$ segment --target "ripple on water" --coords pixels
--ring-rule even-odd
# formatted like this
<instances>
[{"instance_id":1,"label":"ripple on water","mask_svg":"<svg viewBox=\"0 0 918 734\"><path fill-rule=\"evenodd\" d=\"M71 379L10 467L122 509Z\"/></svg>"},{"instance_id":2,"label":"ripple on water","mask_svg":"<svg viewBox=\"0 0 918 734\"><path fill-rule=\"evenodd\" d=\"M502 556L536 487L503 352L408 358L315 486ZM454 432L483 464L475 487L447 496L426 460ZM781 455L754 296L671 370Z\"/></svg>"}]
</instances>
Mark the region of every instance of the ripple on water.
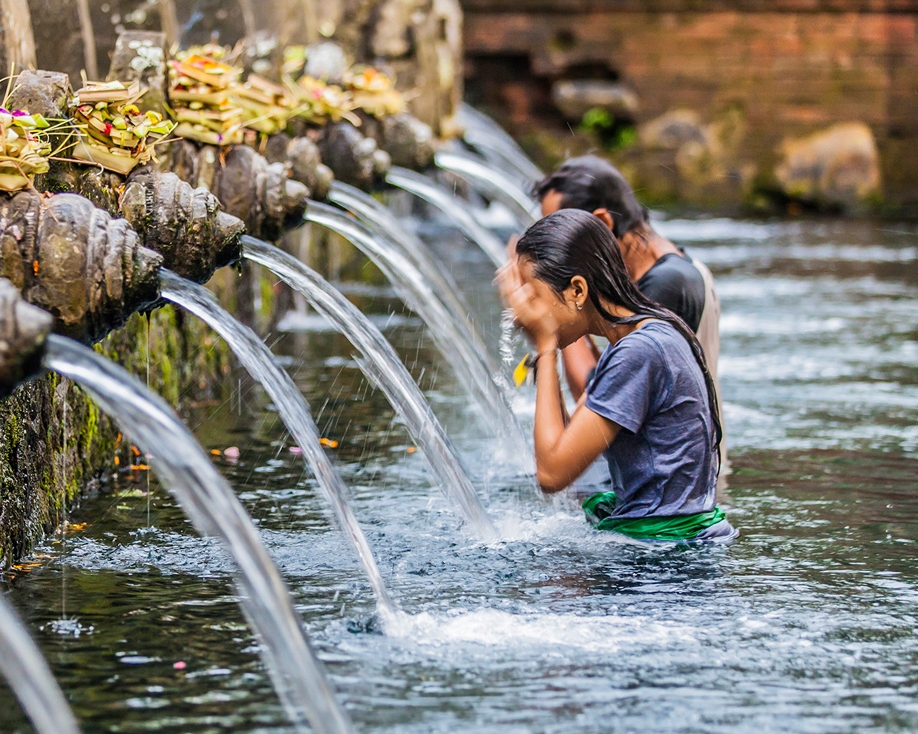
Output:
<instances>
[{"instance_id":1,"label":"ripple on water","mask_svg":"<svg viewBox=\"0 0 918 734\"><path fill-rule=\"evenodd\" d=\"M245 391L243 408L203 415L199 433L210 447L240 446L238 462L222 464L289 583L314 643L360 731L377 732L765 731L832 732L918 730L918 574L914 562L918 536L915 473L918 450L918 302L913 297L914 232L889 233L856 224L715 222L666 222L661 230L688 242L715 270L724 315L721 373L733 473L723 504L743 536L730 547L692 549L628 544L588 528L573 497L537 500L526 477L471 420L467 404L420 330L410 323L387 332L431 398L494 517L502 538L488 545L477 541L441 497L383 397L362 385L347 345L318 329L285 335L276 346L320 416L323 432L341 444L333 452L399 611L384 635L356 560L327 515L311 480L257 391ZM229 586L230 565L215 542L198 538L154 479L151 492L92 497L79 512L89 527L42 550L44 566L13 582L10 596L42 642L87 731L290 731L256 654L257 648ZM452 270L496 345L501 315L490 283L493 268L471 249L461 249L461 265ZM448 266L458 245L439 228L434 245ZM516 395L517 412L531 420L532 392ZM59 621L77 620L86 635L55 633ZM370 299L392 295L357 286L351 292ZM26 729L11 703L11 729Z\"/></svg>"}]
</instances>

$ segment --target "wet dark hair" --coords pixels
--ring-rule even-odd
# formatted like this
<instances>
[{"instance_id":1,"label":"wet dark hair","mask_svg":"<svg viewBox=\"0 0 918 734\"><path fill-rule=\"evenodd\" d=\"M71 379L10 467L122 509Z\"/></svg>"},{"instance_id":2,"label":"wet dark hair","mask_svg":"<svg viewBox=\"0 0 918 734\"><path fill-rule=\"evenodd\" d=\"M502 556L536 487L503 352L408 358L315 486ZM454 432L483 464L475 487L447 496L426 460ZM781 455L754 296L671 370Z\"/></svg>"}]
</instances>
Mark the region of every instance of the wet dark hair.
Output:
<instances>
[{"instance_id":1,"label":"wet dark hair","mask_svg":"<svg viewBox=\"0 0 918 734\"><path fill-rule=\"evenodd\" d=\"M658 319L672 325L688 343L703 375L707 390L709 408L713 421L714 455L718 460L719 475L719 449L723 433L715 386L706 364L704 353L693 331L674 313L650 300L639 291L627 273L619 246L611 232L596 216L578 209L562 209L538 221L529 227L516 244L517 255L533 263L533 276L549 285L559 297L569 286L573 277L579 275L586 280L590 302L606 320L614 324L633 324L648 318ZM633 312L632 316L622 318L614 316L602 305L604 301Z\"/></svg>"},{"instance_id":2,"label":"wet dark hair","mask_svg":"<svg viewBox=\"0 0 918 734\"><path fill-rule=\"evenodd\" d=\"M603 208L608 210L613 219L613 232L618 239L633 229L648 222L648 210L639 203L631 186L621 173L611 164L596 156L589 155L570 159L556 170L534 186L534 193L540 202L551 190L562 194L561 209L578 209L590 212Z\"/></svg>"}]
</instances>

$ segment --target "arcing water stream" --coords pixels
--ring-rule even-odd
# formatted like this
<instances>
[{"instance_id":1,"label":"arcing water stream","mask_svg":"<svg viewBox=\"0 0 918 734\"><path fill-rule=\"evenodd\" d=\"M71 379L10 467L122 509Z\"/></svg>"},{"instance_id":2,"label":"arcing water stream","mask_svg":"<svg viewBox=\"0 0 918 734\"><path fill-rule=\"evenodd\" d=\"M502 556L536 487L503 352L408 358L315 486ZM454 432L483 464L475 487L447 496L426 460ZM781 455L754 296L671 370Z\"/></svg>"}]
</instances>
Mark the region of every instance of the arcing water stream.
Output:
<instances>
[{"instance_id":1,"label":"arcing water stream","mask_svg":"<svg viewBox=\"0 0 918 734\"><path fill-rule=\"evenodd\" d=\"M482 154L485 159L496 165L506 164L516 171L523 186L534 184L544 178L544 173L533 162L520 147L518 143L494 120L468 104L464 104L460 107L459 122L465 128L464 141Z\"/></svg>"},{"instance_id":2,"label":"arcing water stream","mask_svg":"<svg viewBox=\"0 0 918 734\"><path fill-rule=\"evenodd\" d=\"M4 597L0 594L0 671L16 695L38 734L79 734L79 729L65 697L58 686L50 669L30 635Z\"/></svg>"},{"instance_id":3,"label":"arcing water stream","mask_svg":"<svg viewBox=\"0 0 918 734\"><path fill-rule=\"evenodd\" d=\"M479 224L469 212L467 203L428 177L400 167L391 167L385 178L390 185L403 189L440 209L469 240L478 245L491 260L497 269L506 262L507 257L504 246L494 233Z\"/></svg>"},{"instance_id":4,"label":"arcing water stream","mask_svg":"<svg viewBox=\"0 0 918 734\"><path fill-rule=\"evenodd\" d=\"M226 341L244 367L265 389L316 477L341 529L351 541L374 591L384 623L394 617L395 607L390 597L370 547L348 500L346 488L320 443L320 437L307 403L289 376L275 364L273 354L257 335L222 308L209 291L168 271L163 271L161 278L163 297L202 319Z\"/></svg>"},{"instance_id":5,"label":"arcing water stream","mask_svg":"<svg viewBox=\"0 0 918 734\"><path fill-rule=\"evenodd\" d=\"M285 585L269 557L248 514L192 436L165 403L119 366L72 340L54 335L49 336L45 365L87 389L99 405L149 456L158 473L201 534L220 538L235 567L243 608L261 639L266 666L290 718L298 731L307 720L314 731L341 734L353 731L347 716L338 704L302 630Z\"/></svg>"},{"instance_id":6,"label":"arcing water stream","mask_svg":"<svg viewBox=\"0 0 918 734\"><path fill-rule=\"evenodd\" d=\"M361 190L340 182L333 182L327 198L356 216L379 237L385 238L387 246L394 248L402 255L411 261L421 274L432 292L441 300L452 316L454 320L465 324L467 337L473 340L471 345L487 357L488 351L472 323L468 323L469 309L451 276L441 268L431 254L429 248L403 226L388 208Z\"/></svg>"},{"instance_id":7,"label":"arcing water stream","mask_svg":"<svg viewBox=\"0 0 918 734\"><path fill-rule=\"evenodd\" d=\"M305 216L307 220L326 227L344 236L372 260L385 273L410 308L423 318L451 368L478 405L480 419L493 430L493 435L519 457L524 457L531 453L525 438L502 390L495 382L494 373L485 355L467 345L474 344L474 339L468 335L464 322L451 317L422 275L408 260L340 209L311 201Z\"/></svg>"},{"instance_id":8,"label":"arcing water stream","mask_svg":"<svg viewBox=\"0 0 918 734\"><path fill-rule=\"evenodd\" d=\"M499 167L488 163L473 156L441 151L436 154L435 158L437 166L464 179L483 194L498 201L509 209L516 219L521 229L524 230L536 220L536 204L527 191L514 181L506 177Z\"/></svg>"},{"instance_id":9,"label":"arcing water stream","mask_svg":"<svg viewBox=\"0 0 918 734\"><path fill-rule=\"evenodd\" d=\"M473 533L483 540L494 541L497 534L449 439L417 385L392 348L379 331L360 311L316 273L291 256L267 243L245 236L243 240L245 258L268 268L297 290L324 316L360 350L359 363L364 373L376 387L382 389L422 450L445 494L469 522Z\"/></svg>"}]
</instances>

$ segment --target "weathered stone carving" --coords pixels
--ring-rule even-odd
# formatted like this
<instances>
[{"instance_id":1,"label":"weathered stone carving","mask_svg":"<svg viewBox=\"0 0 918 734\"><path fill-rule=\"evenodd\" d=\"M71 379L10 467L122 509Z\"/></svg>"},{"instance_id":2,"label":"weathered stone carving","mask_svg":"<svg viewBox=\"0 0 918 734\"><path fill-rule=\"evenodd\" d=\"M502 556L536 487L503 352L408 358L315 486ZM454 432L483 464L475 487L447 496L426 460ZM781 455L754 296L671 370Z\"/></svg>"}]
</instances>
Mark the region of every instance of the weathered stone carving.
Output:
<instances>
[{"instance_id":1,"label":"weathered stone carving","mask_svg":"<svg viewBox=\"0 0 918 734\"><path fill-rule=\"evenodd\" d=\"M161 253L165 259L165 266L196 282L206 282L217 268L237 260L239 255L239 237L245 226L239 219L221 211L218 200L205 189L195 188L171 173L162 174L148 166L135 169L127 178L93 166L53 160L50 171L37 179L36 186L41 190L78 193L113 216L125 216L140 236L143 245ZM17 90L11 98L16 105L35 109L47 117L62 117L67 115L67 100L72 92L67 75L54 72L34 71L21 73L17 80Z\"/></svg>"},{"instance_id":2,"label":"weathered stone carving","mask_svg":"<svg viewBox=\"0 0 918 734\"><path fill-rule=\"evenodd\" d=\"M324 199L334 178L334 174L330 168L322 163L318 147L313 140L305 136L290 137L285 134L277 134L269 139L264 152L266 159L272 163L283 163L288 166L291 177L307 186L312 199Z\"/></svg>"},{"instance_id":3,"label":"weathered stone carving","mask_svg":"<svg viewBox=\"0 0 918 734\"><path fill-rule=\"evenodd\" d=\"M431 127L410 113L401 113L380 119L368 118L365 122L365 133L375 138L380 147L390 155L393 164L421 172L432 165L436 148L436 141Z\"/></svg>"},{"instance_id":4,"label":"weathered stone carving","mask_svg":"<svg viewBox=\"0 0 918 734\"><path fill-rule=\"evenodd\" d=\"M221 148L180 140L170 145L169 155L161 163L161 168L174 171L181 179L196 186L203 186L216 196L226 212L244 220L248 234L267 239L275 239L285 227L300 220L305 209L309 193L305 185L288 177L286 165L279 163L270 163L256 151L243 145Z\"/></svg>"},{"instance_id":5,"label":"weathered stone carving","mask_svg":"<svg viewBox=\"0 0 918 734\"><path fill-rule=\"evenodd\" d=\"M391 162L382 158L381 153L375 140L365 136L348 121L327 124L319 133L317 143L322 159L334 172L336 178L354 186L365 189L370 187L376 178L387 170Z\"/></svg>"},{"instance_id":6,"label":"weathered stone carving","mask_svg":"<svg viewBox=\"0 0 918 734\"><path fill-rule=\"evenodd\" d=\"M138 81L147 91L138 103L142 109L162 112L167 81L167 46L165 34L157 32L125 31L118 35L107 79L125 82Z\"/></svg>"},{"instance_id":7,"label":"weathered stone carving","mask_svg":"<svg viewBox=\"0 0 918 734\"><path fill-rule=\"evenodd\" d=\"M120 327L131 313L158 301L161 256L141 245L137 235L125 220L112 218L108 213L95 207L86 198L72 194L61 194L46 199L31 190L0 198L0 276L8 278L29 302L53 314L55 331L85 342L97 341L113 329Z\"/></svg>"},{"instance_id":8,"label":"weathered stone carving","mask_svg":"<svg viewBox=\"0 0 918 734\"><path fill-rule=\"evenodd\" d=\"M40 370L45 340L51 329L53 319L50 314L24 301L19 292L9 280L0 278L0 397L6 397L21 382L37 374Z\"/></svg>"},{"instance_id":9,"label":"weathered stone carving","mask_svg":"<svg viewBox=\"0 0 918 734\"><path fill-rule=\"evenodd\" d=\"M121 196L121 212L139 235L144 243L162 255L164 266L182 276L201 283L210 279L216 269L237 261L240 256L239 236L245 232L245 226L240 219L221 210L218 199L205 188L193 188L172 173L161 173L149 167L142 167L129 177Z\"/></svg>"}]
</instances>

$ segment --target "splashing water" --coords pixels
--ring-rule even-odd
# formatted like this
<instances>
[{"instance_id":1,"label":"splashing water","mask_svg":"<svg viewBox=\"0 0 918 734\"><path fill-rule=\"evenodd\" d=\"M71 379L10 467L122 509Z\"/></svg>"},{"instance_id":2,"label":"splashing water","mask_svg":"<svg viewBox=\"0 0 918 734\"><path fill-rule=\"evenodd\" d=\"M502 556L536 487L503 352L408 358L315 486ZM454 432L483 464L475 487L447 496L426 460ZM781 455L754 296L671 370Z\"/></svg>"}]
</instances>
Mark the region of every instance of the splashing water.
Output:
<instances>
[{"instance_id":1,"label":"splashing water","mask_svg":"<svg viewBox=\"0 0 918 734\"><path fill-rule=\"evenodd\" d=\"M544 178L544 173L526 154L516 141L493 119L467 104L461 104L459 112L459 123L466 128L463 137L465 142L473 147L494 164L506 163L518 172L522 181L530 185Z\"/></svg>"},{"instance_id":2,"label":"splashing water","mask_svg":"<svg viewBox=\"0 0 918 734\"><path fill-rule=\"evenodd\" d=\"M493 379L493 372L483 355L469 346L472 340L461 322L451 318L420 273L409 261L384 243L345 212L331 206L311 202L304 217L309 221L322 225L344 236L375 262L395 286L400 296L426 323L435 342L462 385L478 403L479 414L496 436L502 439L510 452L521 457L531 456L527 441L502 391Z\"/></svg>"},{"instance_id":3,"label":"splashing water","mask_svg":"<svg viewBox=\"0 0 918 734\"><path fill-rule=\"evenodd\" d=\"M439 168L459 176L485 195L498 201L511 211L522 229L526 229L536 221L536 203L517 183L510 179L497 168L486 162L471 156L443 151L436 153L435 162Z\"/></svg>"},{"instance_id":4,"label":"splashing water","mask_svg":"<svg viewBox=\"0 0 918 734\"><path fill-rule=\"evenodd\" d=\"M320 444L319 435L307 403L289 375L275 364L273 354L251 329L242 324L220 306L208 290L164 269L161 274L162 297L198 316L223 338L249 373L264 387L313 472L342 529L346 533L355 549L376 595L379 610L384 622L393 616L395 609L367 540L348 500L346 487Z\"/></svg>"},{"instance_id":5,"label":"splashing water","mask_svg":"<svg viewBox=\"0 0 918 734\"><path fill-rule=\"evenodd\" d=\"M468 318L469 308L452 277L440 266L417 236L407 231L389 209L361 190L335 180L332 185L328 196L328 200L353 213L364 224L379 236L385 238L388 244L413 263L456 320L465 322L476 349L487 356L487 350L480 335Z\"/></svg>"},{"instance_id":6,"label":"splashing water","mask_svg":"<svg viewBox=\"0 0 918 734\"><path fill-rule=\"evenodd\" d=\"M497 534L448 437L413 379L381 332L349 301L316 273L288 254L269 244L245 235L242 239L244 258L265 266L299 292L361 351L358 361L364 374L385 393L392 405L404 419L411 434L422 450L444 493L468 521L477 536L488 541L495 539Z\"/></svg>"},{"instance_id":7,"label":"splashing water","mask_svg":"<svg viewBox=\"0 0 918 734\"><path fill-rule=\"evenodd\" d=\"M230 487L201 450L197 442L162 399L152 393L126 371L94 351L67 338L53 335L48 337L44 366L69 378L86 389L96 401L144 451L150 454L157 473L179 502L200 533L219 537L236 564L240 603L263 643L262 652L267 668L291 720L301 729L307 720L314 731L341 734L353 731L347 716L339 706L325 676L323 667L312 651L283 580L264 547L251 520Z\"/></svg>"}]
</instances>

